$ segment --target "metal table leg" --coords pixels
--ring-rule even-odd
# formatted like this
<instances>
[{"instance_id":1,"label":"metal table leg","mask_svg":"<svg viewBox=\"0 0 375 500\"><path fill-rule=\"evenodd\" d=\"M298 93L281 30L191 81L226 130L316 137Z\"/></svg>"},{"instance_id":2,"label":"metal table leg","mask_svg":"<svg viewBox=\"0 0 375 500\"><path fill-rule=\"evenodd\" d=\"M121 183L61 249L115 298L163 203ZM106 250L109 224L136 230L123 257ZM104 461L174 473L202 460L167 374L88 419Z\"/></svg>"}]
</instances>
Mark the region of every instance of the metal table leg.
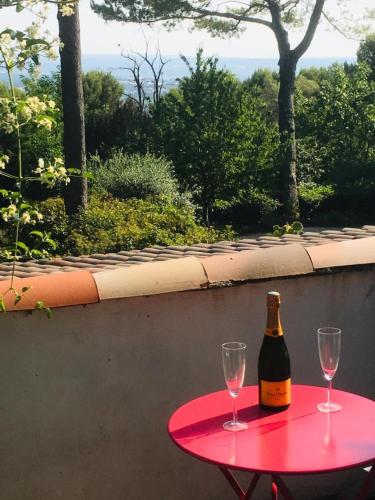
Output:
<instances>
[{"instance_id":1,"label":"metal table leg","mask_svg":"<svg viewBox=\"0 0 375 500\"><path fill-rule=\"evenodd\" d=\"M259 474L254 474L253 478L247 490L245 492L233 474L230 470L224 467L219 467L219 468L230 484L240 500L248 500L251 498L259 479L261 475Z\"/></svg>"},{"instance_id":2,"label":"metal table leg","mask_svg":"<svg viewBox=\"0 0 375 500\"><path fill-rule=\"evenodd\" d=\"M368 494L371 484L375 478L375 463L374 466L373 464L370 472L369 472L367 477L356 499L357 500L365 500Z\"/></svg>"}]
</instances>

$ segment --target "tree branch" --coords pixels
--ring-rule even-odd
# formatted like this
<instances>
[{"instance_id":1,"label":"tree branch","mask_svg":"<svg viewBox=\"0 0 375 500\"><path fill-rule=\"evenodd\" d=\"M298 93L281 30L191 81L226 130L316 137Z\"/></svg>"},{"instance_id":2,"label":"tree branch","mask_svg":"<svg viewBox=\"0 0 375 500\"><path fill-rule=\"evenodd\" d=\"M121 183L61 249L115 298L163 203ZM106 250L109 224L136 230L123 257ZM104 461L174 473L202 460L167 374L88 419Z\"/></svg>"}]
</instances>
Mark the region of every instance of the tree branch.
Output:
<instances>
[{"instance_id":1,"label":"tree branch","mask_svg":"<svg viewBox=\"0 0 375 500\"><path fill-rule=\"evenodd\" d=\"M282 11L283 11L290 7L296 7L300 1L301 0L290 0L280 6L280 7Z\"/></svg>"},{"instance_id":2,"label":"tree branch","mask_svg":"<svg viewBox=\"0 0 375 500\"><path fill-rule=\"evenodd\" d=\"M288 34L284 27L281 16L281 7L277 0L266 0L271 14L272 19L272 23L271 28L273 31L277 40L279 50L279 54L282 55L289 53L290 49Z\"/></svg>"},{"instance_id":3,"label":"tree branch","mask_svg":"<svg viewBox=\"0 0 375 500\"><path fill-rule=\"evenodd\" d=\"M332 27L345 38L349 40L359 41L361 42L364 40L357 38L348 36L345 32L338 27L332 19L330 19L328 15L323 11L322 14L323 16Z\"/></svg>"},{"instance_id":4,"label":"tree branch","mask_svg":"<svg viewBox=\"0 0 375 500\"><path fill-rule=\"evenodd\" d=\"M306 32L302 40L296 48L292 51L295 56L297 60L306 52L311 43L318 25L323 11L325 0L316 0L316 2L312 13L310 19Z\"/></svg>"},{"instance_id":5,"label":"tree branch","mask_svg":"<svg viewBox=\"0 0 375 500\"><path fill-rule=\"evenodd\" d=\"M95 9L95 4L92 0L90 4L94 11L100 15L105 21L111 21L116 20L122 22L132 22L140 24L145 24L150 25L159 22L172 21L193 20L199 19L205 17L205 15L201 15L199 16L195 15L179 14L173 13L169 15L165 15L157 17L151 18L143 18L135 16L127 16L123 14L108 14L104 11L99 11Z\"/></svg>"},{"instance_id":6,"label":"tree branch","mask_svg":"<svg viewBox=\"0 0 375 500\"><path fill-rule=\"evenodd\" d=\"M249 16L228 12L213 11L206 9L200 8L196 8L192 7L191 10L201 15L201 17L208 17L206 16L215 17L220 17L228 19L232 19L241 22L246 22L260 24L272 29L272 24L271 22L257 17Z\"/></svg>"}]
</instances>

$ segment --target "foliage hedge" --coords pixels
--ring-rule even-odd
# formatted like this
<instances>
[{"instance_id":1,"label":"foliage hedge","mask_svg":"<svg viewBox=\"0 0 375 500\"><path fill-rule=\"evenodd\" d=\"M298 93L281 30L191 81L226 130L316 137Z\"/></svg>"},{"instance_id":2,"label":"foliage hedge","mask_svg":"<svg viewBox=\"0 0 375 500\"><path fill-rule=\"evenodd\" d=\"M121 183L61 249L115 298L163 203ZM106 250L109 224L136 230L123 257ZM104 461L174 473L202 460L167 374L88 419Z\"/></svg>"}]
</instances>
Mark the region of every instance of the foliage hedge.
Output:
<instances>
[{"instance_id":1,"label":"foliage hedge","mask_svg":"<svg viewBox=\"0 0 375 500\"><path fill-rule=\"evenodd\" d=\"M178 187L178 182L174 175L173 166L171 162L162 157L158 157L152 154L139 155L141 154L128 155L120 150L114 150L109 158L104 161L97 155L91 158L90 167L94 175L94 188L98 191L109 193L115 197L125 199L133 197L143 199L150 196L168 196L173 198L177 198L179 194Z\"/></svg>"},{"instance_id":2,"label":"foliage hedge","mask_svg":"<svg viewBox=\"0 0 375 500\"><path fill-rule=\"evenodd\" d=\"M193 208L187 204L180 206L167 197L156 197L143 200L134 198L127 200L121 200L108 196L93 195L89 200L88 210L81 212L74 220L68 221L65 211L62 198L52 198L40 203L40 207L46 215L44 227L60 244L57 249L57 254L66 254L79 255L97 253L117 252L123 250L139 249L153 245L190 245L201 242L213 242L225 239L233 239L235 235L229 227L219 230L201 225L197 222Z\"/></svg>"}]
</instances>

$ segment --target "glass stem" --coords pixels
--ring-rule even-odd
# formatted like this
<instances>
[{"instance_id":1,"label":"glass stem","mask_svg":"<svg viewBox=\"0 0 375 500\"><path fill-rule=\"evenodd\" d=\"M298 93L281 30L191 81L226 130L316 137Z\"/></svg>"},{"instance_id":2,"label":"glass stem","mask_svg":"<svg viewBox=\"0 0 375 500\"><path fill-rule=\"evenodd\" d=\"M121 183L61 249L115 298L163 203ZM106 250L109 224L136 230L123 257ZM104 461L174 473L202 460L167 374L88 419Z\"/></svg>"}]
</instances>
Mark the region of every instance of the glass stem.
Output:
<instances>
[{"instance_id":1,"label":"glass stem","mask_svg":"<svg viewBox=\"0 0 375 500\"><path fill-rule=\"evenodd\" d=\"M327 404L329 407L330 403L330 395L332 384L332 380L330 380L328 381L327 396Z\"/></svg>"},{"instance_id":2,"label":"glass stem","mask_svg":"<svg viewBox=\"0 0 375 500\"><path fill-rule=\"evenodd\" d=\"M233 398L233 422L236 422L237 424L237 413L236 402L236 398Z\"/></svg>"}]
</instances>

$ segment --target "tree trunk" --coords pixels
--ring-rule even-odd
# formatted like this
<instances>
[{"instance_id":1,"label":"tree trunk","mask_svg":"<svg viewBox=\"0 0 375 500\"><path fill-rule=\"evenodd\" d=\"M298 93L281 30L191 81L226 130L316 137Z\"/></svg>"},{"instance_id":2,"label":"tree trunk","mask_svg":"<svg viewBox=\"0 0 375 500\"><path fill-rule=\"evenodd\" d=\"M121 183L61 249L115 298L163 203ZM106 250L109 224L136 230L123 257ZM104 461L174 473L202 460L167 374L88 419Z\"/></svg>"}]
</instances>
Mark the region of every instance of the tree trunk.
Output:
<instances>
[{"instance_id":1,"label":"tree trunk","mask_svg":"<svg viewBox=\"0 0 375 500\"><path fill-rule=\"evenodd\" d=\"M62 45L60 52L63 113L64 137L63 142L66 167L79 169L83 175L86 170L86 157L83 90L82 83L80 36L79 13L79 5L77 1L74 8L74 14L70 16L64 16L58 11L59 34ZM83 177L72 177L70 183L64 191L64 200L67 213L71 215L77 212L80 207L87 208L87 178Z\"/></svg>"},{"instance_id":2,"label":"tree trunk","mask_svg":"<svg viewBox=\"0 0 375 500\"><path fill-rule=\"evenodd\" d=\"M281 57L279 61L280 71L280 85L278 98L279 114L280 154L280 199L283 204L283 215L289 219L289 222L299 218L299 207L296 174L296 145L295 126L294 103L294 98L296 67L297 61L290 52L286 55Z\"/></svg>"}]
</instances>

